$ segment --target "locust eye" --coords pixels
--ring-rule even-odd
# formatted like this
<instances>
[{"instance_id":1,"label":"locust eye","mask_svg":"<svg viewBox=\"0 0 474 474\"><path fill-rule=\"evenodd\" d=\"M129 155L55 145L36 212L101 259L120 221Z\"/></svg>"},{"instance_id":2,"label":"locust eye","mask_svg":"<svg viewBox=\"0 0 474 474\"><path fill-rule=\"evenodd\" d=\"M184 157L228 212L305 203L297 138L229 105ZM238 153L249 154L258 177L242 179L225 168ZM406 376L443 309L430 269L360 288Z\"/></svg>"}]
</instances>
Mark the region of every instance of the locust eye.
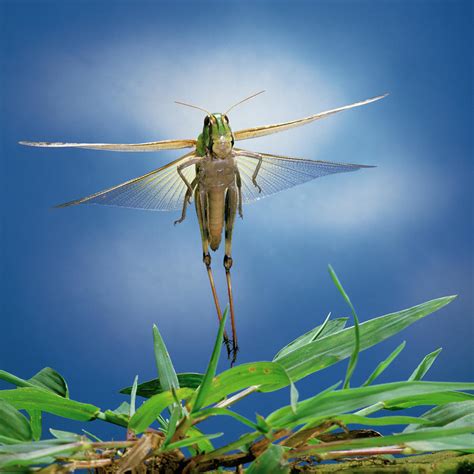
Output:
<instances>
[{"instance_id":1,"label":"locust eye","mask_svg":"<svg viewBox=\"0 0 474 474\"><path fill-rule=\"evenodd\" d=\"M206 116L204 120L204 125L205 127L209 126L210 121L210 117L208 116Z\"/></svg>"},{"instance_id":2,"label":"locust eye","mask_svg":"<svg viewBox=\"0 0 474 474\"><path fill-rule=\"evenodd\" d=\"M224 118L228 125L229 121L228 116L226 115L224 115Z\"/></svg>"}]
</instances>

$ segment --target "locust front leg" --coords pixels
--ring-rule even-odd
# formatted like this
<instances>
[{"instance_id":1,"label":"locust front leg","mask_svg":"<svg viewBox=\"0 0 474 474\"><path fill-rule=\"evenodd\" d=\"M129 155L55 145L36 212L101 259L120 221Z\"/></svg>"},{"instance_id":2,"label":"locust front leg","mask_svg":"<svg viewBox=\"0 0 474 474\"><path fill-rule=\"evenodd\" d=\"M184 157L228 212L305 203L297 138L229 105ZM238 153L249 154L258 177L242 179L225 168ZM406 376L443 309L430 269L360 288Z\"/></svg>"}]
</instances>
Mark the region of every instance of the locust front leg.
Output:
<instances>
[{"instance_id":1,"label":"locust front leg","mask_svg":"<svg viewBox=\"0 0 474 474\"><path fill-rule=\"evenodd\" d=\"M209 252L209 242L208 235L209 237L207 210L207 192L200 190L198 185L195 195L195 206L201 234L203 253L203 262L206 267L213 297L219 322L222 320L222 314L215 286L211 265L211 256ZM230 358L232 351L229 339L226 331L224 329L223 340L226 347L228 356Z\"/></svg>"},{"instance_id":2,"label":"locust front leg","mask_svg":"<svg viewBox=\"0 0 474 474\"><path fill-rule=\"evenodd\" d=\"M232 235L236 212L239 205L238 192L237 188L233 185L227 189L225 207L225 248L224 265L226 273L226 277L229 301L231 317L232 337L232 357L231 366L235 363L239 349L238 346L237 335L235 321L235 315L230 270L232 266L233 262L231 255L232 239Z\"/></svg>"},{"instance_id":3,"label":"locust front leg","mask_svg":"<svg viewBox=\"0 0 474 474\"><path fill-rule=\"evenodd\" d=\"M187 206L190 202L195 186L196 187L198 179L196 178L192 181L191 186L191 190L188 188L185 195L183 203L182 213L180 219L174 221L174 225L178 224L184 221L186 217L186 214Z\"/></svg>"}]
</instances>

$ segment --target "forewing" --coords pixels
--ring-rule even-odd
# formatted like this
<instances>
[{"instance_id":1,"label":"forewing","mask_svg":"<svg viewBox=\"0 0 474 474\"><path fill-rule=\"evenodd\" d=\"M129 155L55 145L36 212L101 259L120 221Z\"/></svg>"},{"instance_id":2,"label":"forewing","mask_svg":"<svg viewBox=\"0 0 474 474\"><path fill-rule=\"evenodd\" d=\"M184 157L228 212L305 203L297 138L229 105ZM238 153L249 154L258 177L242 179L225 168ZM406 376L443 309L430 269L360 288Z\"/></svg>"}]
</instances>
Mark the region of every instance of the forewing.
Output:
<instances>
[{"instance_id":1,"label":"forewing","mask_svg":"<svg viewBox=\"0 0 474 474\"><path fill-rule=\"evenodd\" d=\"M150 172L142 176L86 197L62 204L56 207L66 207L78 204L96 204L141 209L167 211L177 210L182 208L187 186L176 171L178 166L195 157L194 151L156 170ZM190 184L195 179L195 165L187 166L182 172Z\"/></svg>"},{"instance_id":2,"label":"forewing","mask_svg":"<svg viewBox=\"0 0 474 474\"><path fill-rule=\"evenodd\" d=\"M23 145L35 147L68 148L77 148L124 152L151 152L155 151L188 148L194 147L196 144L196 140L190 139L184 139L182 140L167 140L133 144L115 144L93 143L74 143L52 142L42 142L20 141L19 143Z\"/></svg>"},{"instance_id":3,"label":"forewing","mask_svg":"<svg viewBox=\"0 0 474 474\"><path fill-rule=\"evenodd\" d=\"M344 163L340 163L302 159L263 153L259 153L262 157L262 163L256 179L257 184L261 187L261 193L251 180L258 163L258 159L245 154L246 150L235 149L237 153L234 157L241 175L242 181L243 202L250 202L320 177L332 174L349 172L358 170L362 168L370 168L373 166Z\"/></svg>"},{"instance_id":4,"label":"forewing","mask_svg":"<svg viewBox=\"0 0 474 474\"><path fill-rule=\"evenodd\" d=\"M337 113L342 111L361 106L377 101L387 96L389 94L385 94L380 96L375 97L362 101L334 109L326 111L299 119L287 122L263 126L241 130L234 133L235 140L242 140L260 137L294 128Z\"/></svg>"}]
</instances>

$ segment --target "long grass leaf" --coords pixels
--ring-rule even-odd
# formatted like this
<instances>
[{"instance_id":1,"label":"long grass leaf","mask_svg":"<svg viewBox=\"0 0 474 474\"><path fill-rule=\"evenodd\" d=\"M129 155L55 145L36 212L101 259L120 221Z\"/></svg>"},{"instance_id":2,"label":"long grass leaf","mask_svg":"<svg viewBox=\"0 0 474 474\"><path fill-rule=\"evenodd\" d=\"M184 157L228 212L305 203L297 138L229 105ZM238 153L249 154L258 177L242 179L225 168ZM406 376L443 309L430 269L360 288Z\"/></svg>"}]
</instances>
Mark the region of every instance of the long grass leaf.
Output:
<instances>
[{"instance_id":1,"label":"long grass leaf","mask_svg":"<svg viewBox=\"0 0 474 474\"><path fill-rule=\"evenodd\" d=\"M355 369L357 362L360 349L360 339L359 320L353 305L338 278L334 270L331 265L328 265L329 272L332 279L337 288L347 303L351 310L354 320L354 339L355 339L353 352L352 352L346 373L346 376L344 381L343 388L349 388L350 384L350 380Z\"/></svg>"},{"instance_id":2,"label":"long grass leaf","mask_svg":"<svg viewBox=\"0 0 474 474\"><path fill-rule=\"evenodd\" d=\"M138 375L136 375L132 386L130 401L130 405L129 416L131 417L135 414L136 410L136 398L138 382Z\"/></svg>"},{"instance_id":3,"label":"long grass leaf","mask_svg":"<svg viewBox=\"0 0 474 474\"><path fill-rule=\"evenodd\" d=\"M193 419L197 419L206 418L212 416L228 416L233 418L250 427L255 430L258 430L258 426L254 423L245 417L237 413L225 408L206 408L208 409L203 409L197 412L193 415Z\"/></svg>"},{"instance_id":4,"label":"long grass leaf","mask_svg":"<svg viewBox=\"0 0 474 474\"><path fill-rule=\"evenodd\" d=\"M416 417L400 415L392 416L372 417L368 417L355 414L343 414L332 417L332 419L336 422L342 423L345 425L356 424L356 425L375 426L406 425L411 424L414 426L428 426L429 422L421 417ZM317 417L310 420L300 429L303 430L316 427L323 423L331 420L331 418L323 417ZM336 423L334 426L338 426Z\"/></svg>"},{"instance_id":5,"label":"long grass leaf","mask_svg":"<svg viewBox=\"0 0 474 474\"><path fill-rule=\"evenodd\" d=\"M418 441L410 442L409 446L414 449L420 451L460 450L467 452L474 453L474 428L472 433L461 434L456 436L449 436L433 440L428 443L425 441ZM460 412L457 418L447 423L442 425L443 429L448 429L468 427L474 427L474 414L472 411L472 406L470 409L466 410L463 416ZM423 426L421 429L409 431L405 430L404 433L418 432L417 433L435 430L441 428L441 426ZM439 424L439 420L435 423Z\"/></svg>"},{"instance_id":6,"label":"long grass leaf","mask_svg":"<svg viewBox=\"0 0 474 474\"><path fill-rule=\"evenodd\" d=\"M84 429L80 430L91 439L97 442L103 442L103 440L92 433Z\"/></svg>"},{"instance_id":7,"label":"long grass leaf","mask_svg":"<svg viewBox=\"0 0 474 474\"><path fill-rule=\"evenodd\" d=\"M155 359L159 375L161 385L165 391L171 390L172 388L177 389L179 388L179 384L178 379L166 346L156 325L153 325L153 335Z\"/></svg>"},{"instance_id":8,"label":"long grass leaf","mask_svg":"<svg viewBox=\"0 0 474 474\"><path fill-rule=\"evenodd\" d=\"M468 434L474 432L474 425L458 428L438 428L431 430L422 430L411 433L404 433L379 437L355 439L348 441L341 441L329 443L322 443L313 447L304 452L308 454L316 454L344 450L359 449L383 446L403 445L418 441L426 441L460 435ZM407 450L412 455L413 451Z\"/></svg>"},{"instance_id":9,"label":"long grass leaf","mask_svg":"<svg viewBox=\"0 0 474 474\"><path fill-rule=\"evenodd\" d=\"M41 439L42 431L42 413L40 410L34 409L36 410L28 410L28 414L30 418L30 422L33 438L35 441L39 441Z\"/></svg>"},{"instance_id":10,"label":"long grass leaf","mask_svg":"<svg viewBox=\"0 0 474 474\"><path fill-rule=\"evenodd\" d=\"M176 430L177 424L181 416L182 408L179 404L175 404L171 410L171 415L168 423L167 430L163 446L167 446L171 440Z\"/></svg>"},{"instance_id":11,"label":"long grass leaf","mask_svg":"<svg viewBox=\"0 0 474 474\"><path fill-rule=\"evenodd\" d=\"M56 445L46 444L44 448L35 450L32 450L20 453L10 454L0 454L0 468L4 469L5 468L15 466L27 466L37 464L48 464L54 462L55 460L54 456L61 454L63 456L67 456L73 453L88 448L87 444L82 442L75 442L73 443L62 444Z\"/></svg>"},{"instance_id":12,"label":"long grass leaf","mask_svg":"<svg viewBox=\"0 0 474 474\"><path fill-rule=\"evenodd\" d=\"M205 435L201 435L189 437L182 440L171 443L167 446L166 450L171 450L185 447L190 446L194 444L197 444L205 440L209 440L217 438L223 436L224 433L214 433L216 434Z\"/></svg>"},{"instance_id":13,"label":"long grass leaf","mask_svg":"<svg viewBox=\"0 0 474 474\"><path fill-rule=\"evenodd\" d=\"M294 426L298 424L306 423L310 419L314 419L318 417L333 417L371 405L380 401L401 398L407 400L411 397L444 391L469 390L474 390L474 383L425 382L418 381L414 382L398 382L329 392L322 396L318 395L298 403L295 414L290 406L278 409L267 417L267 422L272 426L281 428Z\"/></svg>"},{"instance_id":14,"label":"long grass leaf","mask_svg":"<svg viewBox=\"0 0 474 474\"><path fill-rule=\"evenodd\" d=\"M426 355L410 376L408 380L410 381L417 380L421 380L425 375L428 371L438 356L442 349L443 348L438 348L438 349Z\"/></svg>"},{"instance_id":15,"label":"long grass leaf","mask_svg":"<svg viewBox=\"0 0 474 474\"><path fill-rule=\"evenodd\" d=\"M57 372L53 368L45 367L28 380L23 379L7 372L3 370L0 370L0 379L4 380L17 386L18 387L38 387L54 393L60 396L68 398L69 394L68 387L64 378Z\"/></svg>"},{"instance_id":16,"label":"long grass leaf","mask_svg":"<svg viewBox=\"0 0 474 474\"><path fill-rule=\"evenodd\" d=\"M421 415L421 416L427 423L425 427L441 427L453 422L468 415L474 415L474 400L466 400L468 401L450 403L433 408ZM419 429L418 425L413 424L406 427L404 432L408 432L415 431Z\"/></svg>"},{"instance_id":17,"label":"long grass leaf","mask_svg":"<svg viewBox=\"0 0 474 474\"><path fill-rule=\"evenodd\" d=\"M225 325L226 319L227 321L228 308L226 308L220 322L219 327L212 354L207 369L200 387L198 388L196 398L192 406L191 414L199 410L204 404L207 397L210 392L213 379L216 373L217 366L220 356L222 346L222 342Z\"/></svg>"},{"instance_id":18,"label":"long grass leaf","mask_svg":"<svg viewBox=\"0 0 474 474\"><path fill-rule=\"evenodd\" d=\"M291 342L284 347L274 356L273 360L276 361L280 358L296 349L316 340L319 338L327 336L343 329L346 323L348 318L338 318L333 320L329 320L331 313L329 313L323 323L314 328Z\"/></svg>"},{"instance_id":19,"label":"long grass leaf","mask_svg":"<svg viewBox=\"0 0 474 474\"><path fill-rule=\"evenodd\" d=\"M379 363L376 368L369 377L361 386L366 386L371 384L379 375L383 373L401 352L404 348L406 344L406 341L403 341L386 359Z\"/></svg>"},{"instance_id":20,"label":"long grass leaf","mask_svg":"<svg viewBox=\"0 0 474 474\"><path fill-rule=\"evenodd\" d=\"M291 381L285 370L280 364L273 362L256 362L238 365L219 374L212 379L211 388L207 393L205 401L203 406L209 405L218 402L222 400L231 394L248 388L258 386L258 391L264 392L270 391L290 385Z\"/></svg>"},{"instance_id":21,"label":"long grass leaf","mask_svg":"<svg viewBox=\"0 0 474 474\"><path fill-rule=\"evenodd\" d=\"M17 409L34 410L36 409L64 417L80 421L87 421L95 418L100 411L96 406L71 400L39 388L26 387L9 390L0 390L0 400L5 400Z\"/></svg>"},{"instance_id":22,"label":"long grass leaf","mask_svg":"<svg viewBox=\"0 0 474 474\"><path fill-rule=\"evenodd\" d=\"M338 332L309 343L281 357L278 361L287 371L292 381L294 382L310 374L325 368L351 356L354 351L354 327L349 327ZM422 318L440 309L451 302L456 296L450 296L430 301L410 308L366 321L360 324L360 350L367 349L396 334L408 326Z\"/></svg>"},{"instance_id":23,"label":"long grass leaf","mask_svg":"<svg viewBox=\"0 0 474 474\"><path fill-rule=\"evenodd\" d=\"M474 400L474 395L463 392L450 392L442 391L437 393L413 395L407 399L402 397L384 401L383 404L383 408L390 410L397 410L415 407L416 406L441 406L448 403L459 402L463 401Z\"/></svg>"},{"instance_id":24,"label":"long grass leaf","mask_svg":"<svg viewBox=\"0 0 474 474\"><path fill-rule=\"evenodd\" d=\"M214 447L211 441L205 437L204 433L194 426L188 428L186 433L190 437L194 437L195 439L199 436L203 436L202 440L198 440L194 445L187 447L191 454L192 455L207 453L213 451Z\"/></svg>"},{"instance_id":25,"label":"long grass leaf","mask_svg":"<svg viewBox=\"0 0 474 474\"><path fill-rule=\"evenodd\" d=\"M136 433L140 433L146 430L157 418L163 410L174 402L173 392L169 391L157 394L149 399L138 408L133 416L128 423L128 427ZM177 395L182 401L188 399L195 392L191 389L186 388L182 388L175 391Z\"/></svg>"},{"instance_id":26,"label":"long grass leaf","mask_svg":"<svg viewBox=\"0 0 474 474\"><path fill-rule=\"evenodd\" d=\"M154 378L156 379L149 380L137 385L137 395L145 398L149 398L152 396L165 391L160 383L159 378ZM197 388L202 382L204 374L196 373L178 373L177 376L180 389L181 388ZM125 394L131 394L132 386L120 389L120 393Z\"/></svg>"},{"instance_id":27,"label":"long grass leaf","mask_svg":"<svg viewBox=\"0 0 474 474\"><path fill-rule=\"evenodd\" d=\"M29 441L33 439L32 427L24 415L20 412L11 404L3 400L0 400L0 437L11 439L11 443Z\"/></svg>"}]
</instances>

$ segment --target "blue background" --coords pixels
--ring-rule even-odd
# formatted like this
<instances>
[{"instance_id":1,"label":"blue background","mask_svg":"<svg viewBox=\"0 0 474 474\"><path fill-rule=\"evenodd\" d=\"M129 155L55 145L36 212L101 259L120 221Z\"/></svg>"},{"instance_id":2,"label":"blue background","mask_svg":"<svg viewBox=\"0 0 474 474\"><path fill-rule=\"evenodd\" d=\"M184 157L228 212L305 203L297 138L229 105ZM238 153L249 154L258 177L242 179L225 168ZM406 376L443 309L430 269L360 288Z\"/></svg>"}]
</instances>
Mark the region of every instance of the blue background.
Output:
<instances>
[{"instance_id":1,"label":"blue background","mask_svg":"<svg viewBox=\"0 0 474 474\"><path fill-rule=\"evenodd\" d=\"M204 114L172 104L174 100L188 101L219 112L251 93L266 88L267 93L231 112L230 117L234 130L293 119L390 91L388 99L292 131L244 143L246 148L309 158L372 164L378 168L316 180L246 207L234 233L234 289L241 349L238 361L270 360L282 345L320 323L330 310L335 318L349 313L327 274L327 263L333 264L363 320L446 295L460 294L455 303L362 355L353 382L362 382L380 360L406 338L407 348L380 381L403 380L426 353L443 346L443 351L427 378L433 380L472 381L473 298L472 101L472 19L470 2L206 2L2 2L2 147L1 318L0 367L25 378L49 364L67 378L73 398L111 409L127 398L116 393L139 373L141 382L155 376L151 331L153 322L159 326L178 371L204 371L216 333L216 318L201 255L200 238L194 211L180 227L171 225L178 214L89 206L55 210L52 205L86 195L155 169L180 155L176 152L124 154L70 149L46 150L18 146L17 140L136 142L173 138L197 138ZM343 378L346 364L340 363L297 384L303 399ZM256 395L242 402L241 411L252 418L256 411L264 415L289 400L287 389L270 395ZM87 429L101 436L123 437L122 429L96 421ZM221 248L215 259L215 274L222 301L226 300ZM46 421L56 428L79 430L79 424L51 417ZM226 440L241 429L235 421L228 421ZM219 431L220 420L213 420L208 432Z\"/></svg>"}]
</instances>

